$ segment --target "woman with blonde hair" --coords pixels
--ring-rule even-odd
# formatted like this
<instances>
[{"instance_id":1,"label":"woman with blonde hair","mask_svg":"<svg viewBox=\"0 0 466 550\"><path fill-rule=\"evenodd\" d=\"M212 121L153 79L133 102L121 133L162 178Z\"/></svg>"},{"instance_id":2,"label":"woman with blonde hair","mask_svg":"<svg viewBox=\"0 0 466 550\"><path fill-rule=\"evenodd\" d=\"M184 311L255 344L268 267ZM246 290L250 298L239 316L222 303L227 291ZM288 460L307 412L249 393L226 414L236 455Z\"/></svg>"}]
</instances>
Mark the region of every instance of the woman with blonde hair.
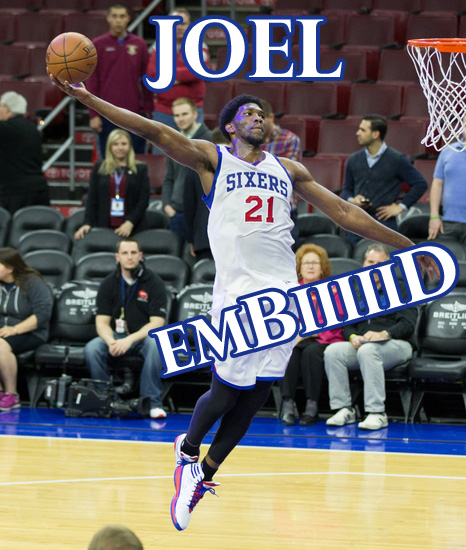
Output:
<instances>
[{"instance_id":1,"label":"woman with blonde hair","mask_svg":"<svg viewBox=\"0 0 466 550\"><path fill-rule=\"evenodd\" d=\"M295 412L296 408L295 397L299 379L302 378L306 399L306 407L300 421L300 425L311 425L318 421L318 403L325 374L323 356L326 345L343 340L342 328L336 328L303 338L298 336L284 377L280 385L283 399L281 415L282 423L286 425L294 425L296 421ZM305 244L296 251L296 266L299 283L305 285L327 278L331 275L331 265L327 253L322 247L312 244ZM312 298L318 314L319 321L322 322L322 318L317 306L317 300L313 292ZM337 295L334 290L335 299L341 315L342 308Z\"/></svg>"},{"instance_id":2,"label":"woman with blonde hair","mask_svg":"<svg viewBox=\"0 0 466 550\"><path fill-rule=\"evenodd\" d=\"M135 231L143 218L149 201L150 189L147 165L136 160L134 151L129 133L122 129L116 128L108 135L105 159L95 164L89 183L89 187L85 213L84 224L75 232L74 239L81 239L89 232L92 227L106 227L113 228L116 234L122 237L127 237Z\"/></svg>"}]
</instances>

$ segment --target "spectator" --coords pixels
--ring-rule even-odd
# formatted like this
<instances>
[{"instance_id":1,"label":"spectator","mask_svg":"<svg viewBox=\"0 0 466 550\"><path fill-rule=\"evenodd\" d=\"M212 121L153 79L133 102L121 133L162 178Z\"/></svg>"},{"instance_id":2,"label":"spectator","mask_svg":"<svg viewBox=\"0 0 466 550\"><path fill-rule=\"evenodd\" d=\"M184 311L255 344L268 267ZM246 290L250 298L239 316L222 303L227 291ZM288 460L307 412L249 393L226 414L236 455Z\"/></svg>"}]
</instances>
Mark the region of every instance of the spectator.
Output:
<instances>
[{"instance_id":1,"label":"spectator","mask_svg":"<svg viewBox=\"0 0 466 550\"><path fill-rule=\"evenodd\" d=\"M275 116L270 103L261 98L264 112L264 121L265 131L263 149L279 157L283 157L298 161L301 159L302 154L300 138L295 134L289 130L283 129L275 122Z\"/></svg>"},{"instance_id":2,"label":"spectator","mask_svg":"<svg viewBox=\"0 0 466 550\"><path fill-rule=\"evenodd\" d=\"M107 141L105 159L95 164L90 179L85 212L84 225L79 228L74 235L74 239L81 239L89 232L92 227L107 227L114 228L115 233L122 237L128 237L143 219L149 200L150 188L147 164L135 161L135 153L132 146L129 133L116 127L110 134Z\"/></svg>"},{"instance_id":3,"label":"spectator","mask_svg":"<svg viewBox=\"0 0 466 550\"><path fill-rule=\"evenodd\" d=\"M167 297L164 283L159 276L144 267L143 254L136 239L124 238L119 243L116 255L117 266L114 272L108 275L100 285L97 298L97 306L96 327L98 336L87 344L84 351L87 365L94 379L110 380L109 362L111 358L134 354L141 355L144 359L140 383L140 397L149 397L151 401L150 418L165 418L167 413L163 410L161 401L162 386L160 375L162 371L162 363L155 341L148 337L148 331L165 325Z\"/></svg>"},{"instance_id":4,"label":"spectator","mask_svg":"<svg viewBox=\"0 0 466 550\"><path fill-rule=\"evenodd\" d=\"M127 31L130 20L130 13L124 4L116 3L109 7L106 18L109 26L109 32L94 38L93 42L97 50L98 61L95 71L86 82L87 90L114 104L144 116L150 113L152 109L152 99L151 92L143 85L142 78L146 73L146 69L149 58L145 41L138 36ZM90 108L89 113L91 127L96 133L98 137L99 152L102 159L105 155L107 137L116 126ZM146 149L146 143L144 139L134 134L130 134L134 149L137 154L144 153Z\"/></svg>"},{"instance_id":5,"label":"spectator","mask_svg":"<svg viewBox=\"0 0 466 550\"><path fill-rule=\"evenodd\" d=\"M414 333L417 316L417 308L406 308L381 316L361 320L357 324L343 326L343 336L346 341L329 345L324 352L324 362L329 384L330 406L336 413L327 420L328 426L342 426L356 421L356 414L352 404L348 370L360 369L364 383L364 406L367 418L358 424L359 429L376 430L386 427L388 423L385 407L385 379L384 372L412 358L414 339ZM368 247L365 255L363 267L367 267L388 261L390 257L388 249L382 244L373 244ZM374 278L382 306L387 302L379 279L376 274Z\"/></svg>"},{"instance_id":6,"label":"spectator","mask_svg":"<svg viewBox=\"0 0 466 550\"><path fill-rule=\"evenodd\" d=\"M344 182L341 197L365 210L372 216L391 229L397 230L396 216L416 203L425 192L428 186L424 178L405 155L387 145L384 140L387 129L387 122L381 115L364 115L356 134L359 144L365 148L353 154L347 159ZM400 195L403 182L407 183L411 189L403 198L401 202L397 202ZM348 232L348 240L355 245L361 237Z\"/></svg>"},{"instance_id":7,"label":"spectator","mask_svg":"<svg viewBox=\"0 0 466 550\"><path fill-rule=\"evenodd\" d=\"M175 100L181 98L187 98L193 101L197 109L197 122L202 123L204 119L203 104L206 91L206 85L204 81L196 77L188 68L185 64L181 51L181 45L184 34L191 22L191 18L189 12L184 8L176 8L168 14L172 16L179 16L183 18L183 22L176 26L176 46L177 50L176 61L176 79L172 87L164 92L159 93L155 95L153 106L152 119L176 129L177 125L172 112L172 105ZM156 70L156 54L155 45L152 48L146 72L154 79ZM208 46L203 42L202 47L203 60L205 64L209 66L210 60ZM163 154L158 148L153 147L152 152L155 154Z\"/></svg>"},{"instance_id":8,"label":"spectator","mask_svg":"<svg viewBox=\"0 0 466 550\"><path fill-rule=\"evenodd\" d=\"M117 524L112 524L104 527L95 534L90 542L88 550L143 550L143 545L135 533L125 526Z\"/></svg>"},{"instance_id":9,"label":"spectator","mask_svg":"<svg viewBox=\"0 0 466 550\"><path fill-rule=\"evenodd\" d=\"M40 134L33 123L24 116L27 111L27 100L15 91L4 92L0 99L0 161L2 168L2 176L0 182L0 205L12 214L20 208L31 205L50 205L47 182L42 172L42 143Z\"/></svg>"},{"instance_id":10,"label":"spectator","mask_svg":"<svg viewBox=\"0 0 466 550\"><path fill-rule=\"evenodd\" d=\"M457 142L449 147L445 147L441 152L436 163L430 194L430 215L428 239L434 239L441 236L454 238L465 245L466 241L466 196L464 184L464 170L463 163L466 158L466 152L462 150L464 143ZM440 216L440 204L443 208L443 216ZM466 129L464 135L466 140Z\"/></svg>"},{"instance_id":11,"label":"spectator","mask_svg":"<svg viewBox=\"0 0 466 550\"><path fill-rule=\"evenodd\" d=\"M20 353L36 349L39 345L47 341L49 334L49 324L51 316L53 303L52 293L40 274L25 263L20 255L14 248L0 248L0 368L0 411L7 411L21 407L20 398L17 392L17 361L16 356Z\"/></svg>"},{"instance_id":12,"label":"spectator","mask_svg":"<svg viewBox=\"0 0 466 550\"><path fill-rule=\"evenodd\" d=\"M191 256L195 257L197 261L205 258L209 259L213 258L210 248L207 231L209 211L206 205L202 199L203 194L202 185L199 176L195 171L188 169L188 173L185 180L184 191L184 210L186 226L186 239L189 244ZM231 145L231 142L227 141L218 127L212 131L212 139L213 143L218 144Z\"/></svg>"},{"instance_id":13,"label":"spectator","mask_svg":"<svg viewBox=\"0 0 466 550\"><path fill-rule=\"evenodd\" d=\"M262 149L267 151L278 157L283 157L297 161L301 161L302 153L300 139L298 136L289 130L283 129L275 123L275 116L270 103L261 98L264 112L264 127L265 131ZM298 196L294 190L291 196L291 217L295 226L292 231L292 236L296 242L299 236L299 231L297 223L298 209Z\"/></svg>"},{"instance_id":14,"label":"spectator","mask_svg":"<svg viewBox=\"0 0 466 550\"><path fill-rule=\"evenodd\" d=\"M170 229L181 236L185 241L186 237L186 224L184 214L184 195L185 181L191 170L167 157L166 171L162 187L162 195L163 209L170 219ZM185 98L178 98L173 102L172 109L175 122L180 132L185 136L191 139L200 139L212 141L212 134L205 124L197 122L197 108L195 104L191 99Z\"/></svg>"},{"instance_id":15,"label":"spectator","mask_svg":"<svg viewBox=\"0 0 466 550\"><path fill-rule=\"evenodd\" d=\"M284 377L281 383L281 390L283 399L282 410L282 423L286 425L294 425L296 421L295 414L296 404L294 400L299 379L302 378L306 397L306 407L300 421L300 425L310 425L318 422L318 403L325 374L323 357L325 348L331 343L343 340L342 331L340 327L303 338L298 336ZM296 263L298 279L301 284L309 284L327 278L331 275L331 266L327 253L322 247L311 244L305 244L296 251ZM340 313L343 317L343 311L336 292L334 292L335 299L339 308ZM312 297L315 306L317 301L313 292ZM323 322L320 312L318 312L319 322Z\"/></svg>"}]
</instances>

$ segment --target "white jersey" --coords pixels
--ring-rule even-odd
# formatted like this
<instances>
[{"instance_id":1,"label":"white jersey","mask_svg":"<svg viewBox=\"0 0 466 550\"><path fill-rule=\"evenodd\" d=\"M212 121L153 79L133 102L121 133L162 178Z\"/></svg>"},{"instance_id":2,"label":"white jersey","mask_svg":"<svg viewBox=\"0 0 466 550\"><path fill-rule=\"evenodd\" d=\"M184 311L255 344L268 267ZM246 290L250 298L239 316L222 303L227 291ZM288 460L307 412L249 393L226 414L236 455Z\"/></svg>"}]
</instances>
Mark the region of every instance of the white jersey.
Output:
<instances>
[{"instance_id":1,"label":"white jersey","mask_svg":"<svg viewBox=\"0 0 466 550\"><path fill-rule=\"evenodd\" d=\"M293 188L290 175L275 156L266 151L258 162L251 164L232 155L226 146L217 146L219 154L218 164L210 194L203 198L210 210L208 229L209 240L216 267L212 313L217 315L220 310L236 303L236 298L266 288L286 288L297 285L296 262L292 247L294 242L290 232L294 225L290 216L290 201Z\"/></svg>"}]
</instances>

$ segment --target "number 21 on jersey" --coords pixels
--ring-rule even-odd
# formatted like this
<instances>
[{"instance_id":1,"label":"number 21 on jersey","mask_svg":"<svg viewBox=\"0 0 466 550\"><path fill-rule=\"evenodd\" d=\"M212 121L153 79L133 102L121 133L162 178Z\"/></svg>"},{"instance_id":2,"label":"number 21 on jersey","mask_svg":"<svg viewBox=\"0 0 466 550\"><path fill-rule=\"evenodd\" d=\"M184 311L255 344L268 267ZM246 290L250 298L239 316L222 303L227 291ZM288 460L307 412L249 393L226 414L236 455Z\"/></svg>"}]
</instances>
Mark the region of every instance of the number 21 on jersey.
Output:
<instances>
[{"instance_id":1,"label":"number 21 on jersey","mask_svg":"<svg viewBox=\"0 0 466 550\"><path fill-rule=\"evenodd\" d=\"M245 222L262 222L265 215L265 223L274 223L273 212L273 207L274 197L272 196L267 199L265 206L263 199L258 196L250 196L244 201L248 204L252 205L250 209L245 212Z\"/></svg>"}]
</instances>

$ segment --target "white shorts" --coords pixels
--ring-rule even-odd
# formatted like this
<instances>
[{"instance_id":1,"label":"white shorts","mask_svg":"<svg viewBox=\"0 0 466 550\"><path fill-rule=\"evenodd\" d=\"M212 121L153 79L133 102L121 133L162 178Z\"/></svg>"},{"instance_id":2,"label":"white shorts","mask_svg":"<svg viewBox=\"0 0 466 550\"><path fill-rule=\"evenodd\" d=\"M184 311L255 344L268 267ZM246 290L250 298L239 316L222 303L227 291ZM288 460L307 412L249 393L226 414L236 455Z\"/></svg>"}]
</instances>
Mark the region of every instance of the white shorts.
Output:
<instances>
[{"instance_id":1,"label":"white shorts","mask_svg":"<svg viewBox=\"0 0 466 550\"><path fill-rule=\"evenodd\" d=\"M258 351L232 358L230 355L231 349L230 344L226 359L223 361L216 360L212 370L219 379L229 385L244 389L249 389L255 386L256 381L264 381L279 380L283 378L295 343L295 337L289 342ZM251 328L246 316L243 312L240 318L249 341L252 341ZM289 311L297 317L297 312L294 300L290 299ZM220 322L220 316L214 315L211 322L214 327L218 329ZM278 326L275 322L272 326L272 334L278 333Z\"/></svg>"}]
</instances>

